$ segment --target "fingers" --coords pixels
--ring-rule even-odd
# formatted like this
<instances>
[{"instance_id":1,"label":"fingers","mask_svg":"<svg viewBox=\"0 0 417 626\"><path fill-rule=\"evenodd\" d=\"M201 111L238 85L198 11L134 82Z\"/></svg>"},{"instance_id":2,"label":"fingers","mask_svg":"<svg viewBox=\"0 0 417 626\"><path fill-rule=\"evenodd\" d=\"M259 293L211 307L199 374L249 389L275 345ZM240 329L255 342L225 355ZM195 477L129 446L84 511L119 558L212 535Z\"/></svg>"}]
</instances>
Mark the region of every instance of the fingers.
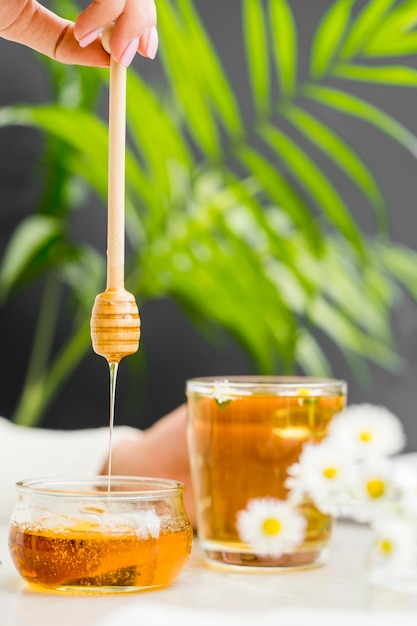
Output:
<instances>
[{"instance_id":1,"label":"fingers","mask_svg":"<svg viewBox=\"0 0 417 626\"><path fill-rule=\"evenodd\" d=\"M70 22L62 32L56 44L55 51L51 56L62 63L78 65L105 67L109 66L109 56L102 46L99 38L86 48L81 48L74 35L74 25Z\"/></svg>"},{"instance_id":2,"label":"fingers","mask_svg":"<svg viewBox=\"0 0 417 626\"><path fill-rule=\"evenodd\" d=\"M41 53L65 63L93 66L109 66L109 55L103 50L99 40L87 49L82 49L74 36L74 26L72 22L59 17L34 0L24 1L20 0L13 5L14 13L10 11L10 16L0 10L0 36L27 46Z\"/></svg>"},{"instance_id":3,"label":"fingers","mask_svg":"<svg viewBox=\"0 0 417 626\"><path fill-rule=\"evenodd\" d=\"M34 0L14 0L10 2L0 0L0 36L22 44L64 63L97 66L109 66L109 57L102 47L100 35L107 25L114 23L109 42L110 52L116 60L127 67L131 62L137 52L151 59L155 57L158 48L157 15L154 0L93 0L86 10L80 14L75 24L59 17Z\"/></svg>"},{"instance_id":4,"label":"fingers","mask_svg":"<svg viewBox=\"0 0 417 626\"><path fill-rule=\"evenodd\" d=\"M112 0L112 2L104 2L100 0L94 0L78 17L75 24L74 35L83 49L98 41L101 33L107 25L113 22L114 26L109 41L109 48L115 60L126 66L130 64L137 51L149 58L155 58L158 46L158 36L156 28L157 16L154 0Z\"/></svg>"}]
</instances>

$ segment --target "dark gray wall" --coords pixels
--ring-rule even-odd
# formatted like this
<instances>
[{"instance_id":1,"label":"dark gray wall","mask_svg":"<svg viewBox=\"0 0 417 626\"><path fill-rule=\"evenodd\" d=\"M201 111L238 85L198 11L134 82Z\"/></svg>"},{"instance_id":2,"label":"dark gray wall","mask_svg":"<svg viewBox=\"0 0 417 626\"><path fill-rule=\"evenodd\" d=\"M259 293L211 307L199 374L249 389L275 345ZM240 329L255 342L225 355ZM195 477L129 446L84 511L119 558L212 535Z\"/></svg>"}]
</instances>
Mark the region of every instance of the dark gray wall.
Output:
<instances>
[{"instance_id":1,"label":"dark gray wall","mask_svg":"<svg viewBox=\"0 0 417 626\"><path fill-rule=\"evenodd\" d=\"M123 362L119 373L117 422L146 426L184 400L184 384L188 377L207 374L220 375L249 372L252 366L230 338L219 336L212 342L201 337L172 302L161 301L148 304L141 311L143 333L139 358L131 357ZM349 402L368 401L385 405L402 418L406 428L410 449L417 450L416 390L417 372L417 310L415 304L404 297L398 299L391 318L398 349L404 364L400 372L392 374L371 365L372 380L368 386L356 379L335 347L328 344L327 348L336 375L349 381ZM329 120L361 153L370 166L380 184L390 209L392 239L416 248L415 201L417 191L417 161L401 147L364 125L329 112ZM0 130L0 256L10 234L20 218L30 212L37 197L37 163L42 143L34 131L13 128ZM22 384L40 291L35 285L28 294L16 298L0 311L1 376L0 381L0 413L7 416L12 413ZM108 423L107 365L104 360L91 353L73 375L47 415L45 426L69 428ZM199 0L197 4L231 76L237 81L241 101L249 103L244 75L239 20L240 0ZM48 98L48 87L40 66L26 49L0 40L0 106L22 101L41 101ZM417 94L409 90L392 90L376 87L359 90L417 134ZM104 249L105 225L105 210L92 198L87 209L78 212L74 224L76 235L88 238ZM309 42L319 18L330 4L330 0L294 0L292 4L297 17L301 41ZM369 209L345 181L336 179L366 233L373 233L373 219ZM154 71L151 64L137 60L138 66L147 72ZM59 332L65 337L65 326Z\"/></svg>"}]
</instances>

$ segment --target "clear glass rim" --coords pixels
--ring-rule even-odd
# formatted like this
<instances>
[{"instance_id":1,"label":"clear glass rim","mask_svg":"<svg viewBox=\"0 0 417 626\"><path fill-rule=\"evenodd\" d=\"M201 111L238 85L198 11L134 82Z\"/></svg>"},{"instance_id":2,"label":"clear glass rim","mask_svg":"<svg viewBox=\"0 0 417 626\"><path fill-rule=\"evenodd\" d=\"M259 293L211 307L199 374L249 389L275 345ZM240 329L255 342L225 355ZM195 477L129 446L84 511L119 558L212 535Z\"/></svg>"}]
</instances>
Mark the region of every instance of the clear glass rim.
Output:
<instances>
[{"instance_id":1,"label":"clear glass rim","mask_svg":"<svg viewBox=\"0 0 417 626\"><path fill-rule=\"evenodd\" d=\"M298 395L299 389L308 389L312 395L329 395L333 393L346 394L348 384L342 379L321 377L299 376L276 376L254 375L239 375L237 376L210 376L193 378L186 381L186 393L200 393L212 397L219 395L241 395L259 392L270 393L277 395Z\"/></svg>"},{"instance_id":2,"label":"clear glass rim","mask_svg":"<svg viewBox=\"0 0 417 626\"><path fill-rule=\"evenodd\" d=\"M162 499L182 494L185 489L185 484L179 481L162 478L126 476L111 476L110 491L108 489L108 476L103 476L79 478L67 477L49 477L21 480L16 483L17 493L46 496L61 499L103 499L103 497L113 500L137 500L141 501Z\"/></svg>"}]
</instances>

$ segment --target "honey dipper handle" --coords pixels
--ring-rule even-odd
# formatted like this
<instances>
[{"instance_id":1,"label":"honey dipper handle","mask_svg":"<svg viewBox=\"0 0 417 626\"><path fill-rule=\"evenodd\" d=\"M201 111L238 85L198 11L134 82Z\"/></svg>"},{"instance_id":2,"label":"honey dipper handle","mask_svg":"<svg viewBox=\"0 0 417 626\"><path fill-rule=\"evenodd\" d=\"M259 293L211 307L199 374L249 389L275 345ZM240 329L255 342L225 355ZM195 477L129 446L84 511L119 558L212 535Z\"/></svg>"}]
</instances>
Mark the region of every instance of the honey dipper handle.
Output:
<instances>
[{"instance_id":1,"label":"honey dipper handle","mask_svg":"<svg viewBox=\"0 0 417 626\"><path fill-rule=\"evenodd\" d=\"M118 289L124 286L125 227L125 157L126 135L126 68L118 63L111 56L110 65L109 111L108 186L108 223L107 246L107 289Z\"/></svg>"}]
</instances>

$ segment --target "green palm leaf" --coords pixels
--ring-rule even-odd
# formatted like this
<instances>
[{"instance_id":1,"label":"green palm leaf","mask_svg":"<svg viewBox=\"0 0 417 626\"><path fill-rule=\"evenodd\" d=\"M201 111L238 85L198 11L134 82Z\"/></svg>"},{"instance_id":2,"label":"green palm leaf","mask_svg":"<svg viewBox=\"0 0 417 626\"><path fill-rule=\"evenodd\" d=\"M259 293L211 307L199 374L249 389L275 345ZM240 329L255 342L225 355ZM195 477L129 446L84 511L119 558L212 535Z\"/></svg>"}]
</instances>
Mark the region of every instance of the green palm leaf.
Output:
<instances>
[{"instance_id":1,"label":"green palm leaf","mask_svg":"<svg viewBox=\"0 0 417 626\"><path fill-rule=\"evenodd\" d=\"M241 243L239 247L224 238L219 239L220 233L212 230L208 231L197 224L188 224L186 238L170 239L168 256L158 255L158 265L155 265L151 249L144 260L144 272L153 289L159 284L163 290L179 300L184 308L197 320L210 320L226 328L241 341L261 370L268 371L272 367L271 348L271 337L265 324L252 322L261 315L263 321L269 309L270 289L260 276L251 263L251 250ZM249 290L257 283L259 287L260 299L248 306L242 306L242 302L247 302ZM206 261L197 254L202 245L206 251ZM164 286L163 281L169 271L169 285ZM239 262L239 273L235 271L234 262ZM192 275L192 281L186 279ZM146 283L140 286L146 289ZM217 280L221 274L222 281ZM194 246L197 241L199 247Z\"/></svg>"},{"instance_id":2,"label":"green palm leaf","mask_svg":"<svg viewBox=\"0 0 417 626\"><path fill-rule=\"evenodd\" d=\"M334 59L337 55L344 38L344 36L349 24L352 7L356 0L340 0L334 2L322 20L316 32L311 52L310 74L313 80L318 80L325 76L331 66Z\"/></svg>"},{"instance_id":3,"label":"green palm leaf","mask_svg":"<svg viewBox=\"0 0 417 626\"><path fill-rule=\"evenodd\" d=\"M214 114L231 136L240 136L244 129L239 108L235 94L231 88L215 50L210 41L191 0L182 0L177 6L178 11L181 15L186 33L186 46L188 50L192 50L193 54L188 56L188 62L193 73L193 79L205 92ZM177 48L178 42L176 42L175 50Z\"/></svg>"},{"instance_id":4,"label":"green palm leaf","mask_svg":"<svg viewBox=\"0 0 417 626\"><path fill-rule=\"evenodd\" d=\"M393 7L393 9L380 24L379 32L383 31L388 35L394 33L400 34L408 32L414 28L417 24L417 7L414 0L405 0Z\"/></svg>"},{"instance_id":5,"label":"green palm leaf","mask_svg":"<svg viewBox=\"0 0 417 626\"><path fill-rule=\"evenodd\" d=\"M417 156L417 138L401 124L379 109L363 100L340 90L324 87L309 85L304 88L303 93L306 97L351 116L356 117L374 126L389 136L402 145L415 156Z\"/></svg>"},{"instance_id":6,"label":"green palm leaf","mask_svg":"<svg viewBox=\"0 0 417 626\"><path fill-rule=\"evenodd\" d=\"M266 33L266 20L261 0L243 0L243 23L246 58L248 69L248 73L251 86L252 96L256 111L262 115L268 115L271 109L270 90L270 67L269 56Z\"/></svg>"},{"instance_id":7,"label":"green palm leaf","mask_svg":"<svg viewBox=\"0 0 417 626\"><path fill-rule=\"evenodd\" d=\"M358 54L362 52L367 43L379 26L384 16L387 15L391 7L395 4L396 0L371 0L364 6L347 34L340 50L339 58L343 60L351 59Z\"/></svg>"},{"instance_id":8,"label":"green palm leaf","mask_svg":"<svg viewBox=\"0 0 417 626\"><path fill-rule=\"evenodd\" d=\"M301 364L302 371L307 375L327 377L332 375L332 368L326 356L320 346L318 342L311 333L306 328L302 328L298 334L296 352L296 361Z\"/></svg>"},{"instance_id":9,"label":"green palm leaf","mask_svg":"<svg viewBox=\"0 0 417 626\"><path fill-rule=\"evenodd\" d=\"M78 154L78 158L73 157L72 162L77 172L84 175L92 186L101 196L106 197L107 187L107 155L108 135L106 125L95 115L82 109L69 109L55 105L41 105L31 107L17 106L0 110L0 126L9 124L33 126L49 133L71 147ZM127 149L126 158L126 172L127 182L145 203L152 203L153 193L148 180L139 167L131 152Z\"/></svg>"},{"instance_id":10,"label":"green palm leaf","mask_svg":"<svg viewBox=\"0 0 417 626\"><path fill-rule=\"evenodd\" d=\"M326 334L330 336L336 345L337 345L347 354L350 352L363 358L366 354L368 359L376 363L394 371L398 368L400 361L398 354L384 343L355 327L346 316L341 313L338 309L332 306L323 299L319 299L311 306L310 313L312 323Z\"/></svg>"},{"instance_id":11,"label":"green palm leaf","mask_svg":"<svg viewBox=\"0 0 417 626\"><path fill-rule=\"evenodd\" d=\"M278 0L269 3L269 12L271 28L271 34L272 48L277 69L280 88L283 98L287 98L294 95L296 88L298 59L297 38L297 34L294 19L287 0Z\"/></svg>"},{"instance_id":12,"label":"green palm leaf","mask_svg":"<svg viewBox=\"0 0 417 626\"><path fill-rule=\"evenodd\" d=\"M313 160L306 155L289 136L275 127L270 126L262 129L261 135L266 144L271 147L277 156L281 158L291 173L311 196L319 210L326 214L330 220L352 243L360 253L363 253L363 241L359 230L345 203L329 180L324 176Z\"/></svg>"},{"instance_id":13,"label":"green palm leaf","mask_svg":"<svg viewBox=\"0 0 417 626\"><path fill-rule=\"evenodd\" d=\"M212 115L206 95L201 89L199 81L195 78L193 64L190 60L190 51L188 46L186 26L167 0L163 13L159 16L158 27L162 40L175 42L175 52L162 48L160 55L166 70L166 74L170 79L173 90L177 97L179 103L183 110L186 123L199 149L208 157L214 157L220 153L220 140L217 127Z\"/></svg>"},{"instance_id":14,"label":"green palm leaf","mask_svg":"<svg viewBox=\"0 0 417 626\"><path fill-rule=\"evenodd\" d=\"M380 251L383 261L392 273L396 276L398 280L414 299L417 299L417 285L415 279L415 275L417 260L417 254L415 251L403 246L384 245L380 244Z\"/></svg>"},{"instance_id":15,"label":"green palm leaf","mask_svg":"<svg viewBox=\"0 0 417 626\"><path fill-rule=\"evenodd\" d=\"M239 180L231 178L228 183L234 194L226 205L218 201L218 196L214 195L212 201L218 209L226 214L230 227L235 234L247 242L248 247L257 246L259 256L264 259L267 254L269 268L275 260L280 263L280 276L285 270L291 277L291 283L298 285L294 288L311 296L316 290L316 286L312 282L308 272L304 272L300 266L298 245L294 238L295 228L287 213L283 213L282 209L273 205L266 209L259 202L259 198L255 197L248 192L245 185ZM321 239L318 234L316 240L310 241L310 233L302 230L302 248L315 257L320 257L323 253L323 247ZM313 233L316 227L312 222Z\"/></svg>"},{"instance_id":16,"label":"green palm leaf","mask_svg":"<svg viewBox=\"0 0 417 626\"><path fill-rule=\"evenodd\" d=\"M369 170L357 154L337 135L327 126L303 109L293 106L283 111L285 118L289 120L297 129L301 133L328 156L352 181L368 200L375 209L378 220L379 229L383 232L387 229L387 209L384 199L374 178Z\"/></svg>"},{"instance_id":17,"label":"green palm leaf","mask_svg":"<svg viewBox=\"0 0 417 626\"><path fill-rule=\"evenodd\" d=\"M417 70L403 66L396 66L392 65L375 67L373 66L338 64L332 68L332 75L338 78L362 82L370 84L374 83L383 85L387 85L409 87L417 87Z\"/></svg>"},{"instance_id":18,"label":"green palm leaf","mask_svg":"<svg viewBox=\"0 0 417 626\"><path fill-rule=\"evenodd\" d=\"M399 37L396 39L383 34L370 40L364 50L366 56L371 57L384 57L382 56L392 57L412 55L416 54L417 50L417 33L413 33L405 37Z\"/></svg>"},{"instance_id":19,"label":"green palm leaf","mask_svg":"<svg viewBox=\"0 0 417 626\"><path fill-rule=\"evenodd\" d=\"M413 54L417 51L417 33L413 31L417 23L417 7L414 0L408 0L393 8L391 12L384 15L384 19L377 23L374 36L369 39L364 49L364 53L370 56L393 56Z\"/></svg>"},{"instance_id":20,"label":"green palm leaf","mask_svg":"<svg viewBox=\"0 0 417 626\"><path fill-rule=\"evenodd\" d=\"M19 224L7 246L1 267L0 276L0 297L3 301L8 295L12 288L16 286L25 274L33 273L35 265L46 263L49 252L62 238L62 224L58 218L44 215L31 215Z\"/></svg>"},{"instance_id":21,"label":"green palm leaf","mask_svg":"<svg viewBox=\"0 0 417 626\"><path fill-rule=\"evenodd\" d=\"M135 74L131 72L128 74L127 97L127 121L129 130L138 152L146 170L154 179L155 186L160 190L162 196L169 194L171 185L170 176L170 163L174 162L188 168L192 165L192 159L188 145L183 136L171 117L167 113L166 108L161 104L153 91ZM160 133L164 137L164 141L155 143L154 136Z\"/></svg>"},{"instance_id":22,"label":"green palm leaf","mask_svg":"<svg viewBox=\"0 0 417 626\"><path fill-rule=\"evenodd\" d=\"M339 310L347 317L353 321L353 325L389 346L394 344L390 321L385 314L387 297L382 298L379 290L374 287L374 272L368 273L368 269L371 265L375 256L371 250L370 254L371 258L366 265L352 263L348 256L344 245L335 246L333 242L329 242L327 262L324 274L324 292L329 301L334 303ZM384 286L384 293L392 297L392 286L391 279L383 276Z\"/></svg>"},{"instance_id":23,"label":"green palm leaf","mask_svg":"<svg viewBox=\"0 0 417 626\"><path fill-rule=\"evenodd\" d=\"M273 164L265 157L248 147L240 150L239 157L242 163L246 166L247 170L255 176L264 192L268 195L272 202L280 206L284 206L295 224L305 232L311 246L316 249L320 238L318 227L306 204L291 184L289 184L280 172L277 166Z\"/></svg>"},{"instance_id":24,"label":"green palm leaf","mask_svg":"<svg viewBox=\"0 0 417 626\"><path fill-rule=\"evenodd\" d=\"M221 151L220 137L215 118L220 119L223 125L230 134L237 137L243 133L243 125L240 118L240 113L235 96L231 90L220 63L212 46L208 43L205 31L190 1L185 1L174 5L167 2L159 20L159 27L161 34L173 46L162 50L162 58L174 92L184 110L186 122L199 148L209 157L217 157ZM193 52L190 56L190 45Z\"/></svg>"}]
</instances>

